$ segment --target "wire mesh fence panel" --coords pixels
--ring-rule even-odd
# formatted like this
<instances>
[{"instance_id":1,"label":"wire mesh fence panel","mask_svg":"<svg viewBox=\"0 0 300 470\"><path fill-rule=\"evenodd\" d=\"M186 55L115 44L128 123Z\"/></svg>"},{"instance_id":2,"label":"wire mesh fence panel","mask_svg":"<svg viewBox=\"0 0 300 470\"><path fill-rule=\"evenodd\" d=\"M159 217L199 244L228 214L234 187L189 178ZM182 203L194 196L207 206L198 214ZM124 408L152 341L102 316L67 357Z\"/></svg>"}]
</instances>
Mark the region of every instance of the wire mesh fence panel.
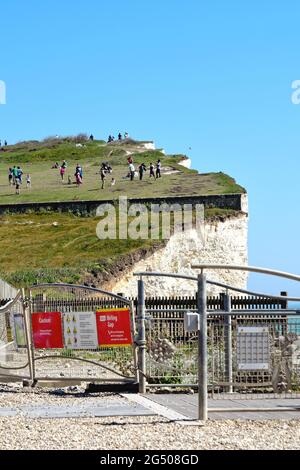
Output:
<instances>
[{"instance_id":1,"label":"wire mesh fence panel","mask_svg":"<svg viewBox=\"0 0 300 470\"><path fill-rule=\"evenodd\" d=\"M287 315L263 315L247 317L232 316L231 332L232 350L231 358L227 356L226 343L228 335L228 327L225 321L225 317L220 318L218 322L214 319L210 321L208 332L209 366L209 390L214 398L223 398L230 388L240 398L265 398L277 396L281 398L286 397L300 396L300 317L291 316ZM229 363L231 363L232 374L228 377Z\"/></svg>"},{"instance_id":2,"label":"wire mesh fence panel","mask_svg":"<svg viewBox=\"0 0 300 470\"><path fill-rule=\"evenodd\" d=\"M30 296L31 314L35 349L34 354L35 375L37 380L46 379L82 379L108 382L136 381L136 370L135 349L132 339L135 334L135 324L129 301L118 298L110 297L109 294L83 287L57 286L31 288ZM43 334L36 325L37 321L47 321L47 314L51 315L52 321L55 314L59 314L57 326L62 329L58 336L58 340L54 338L52 344L45 344L40 347L43 341L37 334ZM130 323L127 333L127 343L123 345L119 339L120 332L113 333L117 339L114 344L108 344L108 339L101 336L107 325L113 329L116 321L128 321L128 310Z\"/></svg>"},{"instance_id":3,"label":"wire mesh fence panel","mask_svg":"<svg viewBox=\"0 0 300 470\"><path fill-rule=\"evenodd\" d=\"M147 349L147 362L147 377L148 383L187 385L196 383L197 369L197 358L198 344L197 337L184 335L183 326L183 318L175 318L170 317L166 318L151 319L146 327Z\"/></svg>"},{"instance_id":4,"label":"wire mesh fence panel","mask_svg":"<svg viewBox=\"0 0 300 470\"><path fill-rule=\"evenodd\" d=\"M176 297L178 298L146 299L146 315L149 319L146 325L147 351L147 379L149 384L165 384L182 386L187 385L197 385L198 377L198 333L187 333L184 328L184 316L185 312L197 310L197 297ZM207 299L208 312L223 307L223 296L214 296ZM211 357L208 362L213 366Z\"/></svg>"},{"instance_id":5,"label":"wire mesh fence panel","mask_svg":"<svg viewBox=\"0 0 300 470\"><path fill-rule=\"evenodd\" d=\"M0 312L0 382L8 382L19 381L30 378L28 355L28 345L25 330L25 323L22 299L21 298L21 294L20 292L14 302L11 302L11 306L7 303L8 307L3 306Z\"/></svg>"},{"instance_id":6,"label":"wire mesh fence panel","mask_svg":"<svg viewBox=\"0 0 300 470\"><path fill-rule=\"evenodd\" d=\"M210 396L217 399L222 398L229 393L232 398L236 395L240 398L275 397L300 397L300 317L295 316L295 311L280 311L287 308L287 304L268 299L241 296L232 298L232 311L229 316L225 311L224 295L210 297L207 302L208 324L207 332L208 336L208 384ZM170 299L146 299L146 337L147 341L146 364L147 380L149 384L180 386L189 385L197 385L198 375L198 333L187 333L184 328L184 312L197 310L197 298L176 298Z\"/></svg>"}]
</instances>

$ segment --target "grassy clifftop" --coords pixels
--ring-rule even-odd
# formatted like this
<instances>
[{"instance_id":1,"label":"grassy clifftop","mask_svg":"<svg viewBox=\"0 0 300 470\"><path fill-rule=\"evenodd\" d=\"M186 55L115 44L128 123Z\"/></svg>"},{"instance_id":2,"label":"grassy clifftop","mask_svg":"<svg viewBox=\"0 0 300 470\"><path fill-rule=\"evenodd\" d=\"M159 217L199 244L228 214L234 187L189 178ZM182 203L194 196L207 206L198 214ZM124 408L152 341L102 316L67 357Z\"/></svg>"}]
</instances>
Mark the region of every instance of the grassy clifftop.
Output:
<instances>
[{"instance_id":1,"label":"grassy clifftop","mask_svg":"<svg viewBox=\"0 0 300 470\"><path fill-rule=\"evenodd\" d=\"M244 189L236 183L234 179L222 173L199 174L194 170L188 170L179 163L188 157L181 155L165 155L161 150L146 150L143 142L138 142L131 140L107 144L102 141L86 141L78 142L74 139L49 139L42 142L26 142L7 147L0 154L0 204L6 204L26 202L37 202L114 199L122 195L134 198L161 197L179 195L200 195L245 193ZM160 159L162 163L162 178L156 181L150 179L148 172L144 177L144 181L140 182L137 177L132 183L126 176L128 171L127 159L130 154L136 167L143 162L148 166ZM19 196L15 195L15 189L8 186L8 168L14 165L21 166L25 176L29 172L32 182L32 188L27 190L24 184ZM99 171L100 166L103 161L108 161L113 168L113 173L107 179L106 188L101 190ZM78 188L75 184L67 185L69 175L74 183L75 166L79 163L83 166L84 176L82 187ZM68 166L64 182L61 181L59 170L51 168L57 161L60 166L63 160L67 160ZM112 187L110 183L113 176L116 180L116 184Z\"/></svg>"},{"instance_id":2,"label":"grassy clifftop","mask_svg":"<svg viewBox=\"0 0 300 470\"><path fill-rule=\"evenodd\" d=\"M238 194L246 192L232 178L222 173L200 174L179 164L188 157L181 155L165 155L163 151L145 149L145 142L126 141L107 144L102 141L86 141L83 137L60 139L47 139L42 142L26 142L6 147L0 153L0 204L11 204L29 202L37 202L116 199L121 195L126 195L130 198L200 195ZM67 213L61 214L52 212L20 215L4 215L0 217L0 276L16 286L27 286L37 282L57 282L86 283L90 285L102 285L120 277L128 269L164 244L164 240L99 240L96 235L96 227L99 219L92 217L80 217ZM133 182L126 178L128 167L127 159L130 154L136 167L143 162L148 166L160 159L162 163L162 178L155 181L149 178L148 171L141 182L137 177ZM26 189L26 183L22 186L20 196L16 195L14 186L8 185L8 168L14 165L21 166L26 180L26 174L31 173L32 189ZM219 220L237 215L232 210L209 208L206 212L206 217ZM106 189L101 190L99 170L102 161L108 161L113 169L113 173L107 177ZM74 184L68 185L68 175L74 180L75 167L79 162L82 166L84 171L83 185L79 188ZM57 162L61 164L64 159L69 165L63 183L58 170L51 167ZM109 185L112 177L116 179L116 186Z\"/></svg>"}]
</instances>

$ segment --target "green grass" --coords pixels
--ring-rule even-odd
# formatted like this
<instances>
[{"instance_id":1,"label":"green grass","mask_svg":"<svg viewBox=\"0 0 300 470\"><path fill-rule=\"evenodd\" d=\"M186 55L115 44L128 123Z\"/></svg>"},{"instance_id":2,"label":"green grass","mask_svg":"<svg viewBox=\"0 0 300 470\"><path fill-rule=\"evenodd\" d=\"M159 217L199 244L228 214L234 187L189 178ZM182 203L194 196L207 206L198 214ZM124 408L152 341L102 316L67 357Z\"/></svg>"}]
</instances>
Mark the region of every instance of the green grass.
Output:
<instances>
[{"instance_id":1,"label":"green grass","mask_svg":"<svg viewBox=\"0 0 300 470\"><path fill-rule=\"evenodd\" d=\"M50 139L44 142L27 142L8 147L5 152L0 152L0 204L9 204L31 202L46 202L115 199L122 195L126 195L131 198L161 197L179 195L199 195L241 193L246 191L233 179L222 173L199 174L195 171L186 169L177 163L185 156L181 155L166 156L158 150L154 151L143 151L141 144L132 141L107 145L101 141L87 142L83 148L77 148L74 142L63 140ZM155 181L146 174L142 183L137 179L132 182L125 178L128 171L127 158L126 152L132 152L136 167L143 162L147 165L151 162L155 163L159 157L162 162L162 168L179 172L174 174L165 175L160 179ZM27 172L31 175L32 189L26 189L26 183L21 189L21 194L17 197L14 187L8 186L8 167L19 164L23 169L25 181ZM108 160L113 168L113 174L108 176L105 189L101 191L100 177L98 173L101 162ZM77 163L82 164L84 171L84 179L83 184L79 189L75 184L67 185L68 175L74 180L75 167ZM68 167L65 177L65 183L61 181L59 170L50 168L56 162L60 163L65 159L68 163ZM111 188L110 181L113 176L116 180L116 185Z\"/></svg>"},{"instance_id":2,"label":"green grass","mask_svg":"<svg viewBox=\"0 0 300 470\"><path fill-rule=\"evenodd\" d=\"M47 214L38 214L7 216L0 217L0 276L6 280L17 286L25 286L37 282L77 282L83 278L84 274L88 272L94 274L108 270L120 258L141 248L148 249L154 243L150 240L99 240L96 235L96 228L99 218L87 218L79 217L69 214L62 214L51 213ZM59 224L55 227L53 223Z\"/></svg>"},{"instance_id":3,"label":"green grass","mask_svg":"<svg viewBox=\"0 0 300 470\"><path fill-rule=\"evenodd\" d=\"M123 267L123 261L128 255L132 256L137 250L143 250L143 257L149 249L161 246L164 242L160 241L127 239L123 240L99 240L96 235L96 227L101 219L93 217L82 217L66 213L48 213L0 216L0 277L18 287L25 287L40 282L52 283L57 282L80 283L84 282L87 275L91 278L112 273L117 263ZM206 218L212 219L233 216L239 212L223 209L208 209L205 214Z\"/></svg>"},{"instance_id":4,"label":"green grass","mask_svg":"<svg viewBox=\"0 0 300 470\"><path fill-rule=\"evenodd\" d=\"M213 208L209 208L205 209L205 219L214 220L225 220L226 218L239 216L240 212L240 211L235 210L231 209Z\"/></svg>"}]
</instances>

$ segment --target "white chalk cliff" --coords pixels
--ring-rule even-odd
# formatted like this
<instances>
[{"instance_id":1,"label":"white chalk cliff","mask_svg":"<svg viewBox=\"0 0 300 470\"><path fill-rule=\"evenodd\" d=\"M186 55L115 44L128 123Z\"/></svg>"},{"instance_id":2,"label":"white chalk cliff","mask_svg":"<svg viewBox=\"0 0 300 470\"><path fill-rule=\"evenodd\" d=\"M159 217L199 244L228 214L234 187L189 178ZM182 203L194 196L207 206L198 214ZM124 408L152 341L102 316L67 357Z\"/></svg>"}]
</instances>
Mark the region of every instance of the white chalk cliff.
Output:
<instances>
[{"instance_id":1,"label":"white chalk cliff","mask_svg":"<svg viewBox=\"0 0 300 470\"><path fill-rule=\"evenodd\" d=\"M173 235L164 247L144 260L137 263L132 271L117 282L114 287L114 292L124 292L128 296L137 296L137 278L133 276L133 272L150 271L185 274L194 276L198 273L191 268L191 264L204 263L213 263L247 265L248 261L248 213L241 212L237 215L221 220L206 221L200 234L194 228L184 233ZM146 296L168 296L193 295L196 290L196 283L192 281L179 280L168 278L153 277L145 278ZM207 271L207 276L209 280L221 282L240 288L247 288L248 273L236 271L217 271L211 272ZM208 286L209 294L217 294L222 290L218 287ZM244 206L247 207L245 195L244 197Z\"/></svg>"}]
</instances>

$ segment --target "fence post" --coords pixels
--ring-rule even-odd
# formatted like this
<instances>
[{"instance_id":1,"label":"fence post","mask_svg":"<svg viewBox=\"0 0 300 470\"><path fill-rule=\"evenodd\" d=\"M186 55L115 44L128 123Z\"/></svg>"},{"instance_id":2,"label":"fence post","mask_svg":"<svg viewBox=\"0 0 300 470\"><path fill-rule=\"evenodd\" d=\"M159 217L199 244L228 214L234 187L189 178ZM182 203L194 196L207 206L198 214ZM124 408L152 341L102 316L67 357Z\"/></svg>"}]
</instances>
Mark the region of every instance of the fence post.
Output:
<instances>
[{"instance_id":1,"label":"fence post","mask_svg":"<svg viewBox=\"0 0 300 470\"><path fill-rule=\"evenodd\" d=\"M137 382L139 381L138 362L138 350L136 342L134 342L134 348L133 357L134 363L135 377ZM135 304L133 300L132 299L130 303L131 315L132 320L131 323L132 327L133 337L135 337L136 333L136 321L135 308Z\"/></svg>"},{"instance_id":2,"label":"fence post","mask_svg":"<svg viewBox=\"0 0 300 470\"><path fill-rule=\"evenodd\" d=\"M229 384L227 390L229 393L233 393L233 388L232 384L233 380L232 354L232 329L231 306L231 298L228 292L224 295L224 310L227 314L225 317L225 369L226 379Z\"/></svg>"},{"instance_id":3,"label":"fence post","mask_svg":"<svg viewBox=\"0 0 300 470\"><path fill-rule=\"evenodd\" d=\"M138 351L138 360L139 382L139 393L144 394L146 393L146 345L145 322L145 303L144 286L144 282L141 278L138 282L138 342L137 340L139 350Z\"/></svg>"},{"instance_id":4,"label":"fence post","mask_svg":"<svg viewBox=\"0 0 300 470\"><path fill-rule=\"evenodd\" d=\"M28 301L25 296L25 291L26 290L22 289L22 302L24 322L25 332L27 345L28 359L30 376L31 386L34 386L36 382L35 378L34 357L34 353L32 339L32 335L31 310Z\"/></svg>"},{"instance_id":5,"label":"fence post","mask_svg":"<svg viewBox=\"0 0 300 470\"><path fill-rule=\"evenodd\" d=\"M281 308L284 309L288 309L288 301L283 301L285 300L281 301ZM282 296L288 297L288 292L284 291L279 294Z\"/></svg>"},{"instance_id":6,"label":"fence post","mask_svg":"<svg viewBox=\"0 0 300 470\"><path fill-rule=\"evenodd\" d=\"M206 276L202 271L198 278L198 313L200 316L200 329L198 333L198 351L199 355L198 368L198 419L202 421L206 421L208 417L207 390L208 375L207 360L207 304L206 281Z\"/></svg>"}]
</instances>

